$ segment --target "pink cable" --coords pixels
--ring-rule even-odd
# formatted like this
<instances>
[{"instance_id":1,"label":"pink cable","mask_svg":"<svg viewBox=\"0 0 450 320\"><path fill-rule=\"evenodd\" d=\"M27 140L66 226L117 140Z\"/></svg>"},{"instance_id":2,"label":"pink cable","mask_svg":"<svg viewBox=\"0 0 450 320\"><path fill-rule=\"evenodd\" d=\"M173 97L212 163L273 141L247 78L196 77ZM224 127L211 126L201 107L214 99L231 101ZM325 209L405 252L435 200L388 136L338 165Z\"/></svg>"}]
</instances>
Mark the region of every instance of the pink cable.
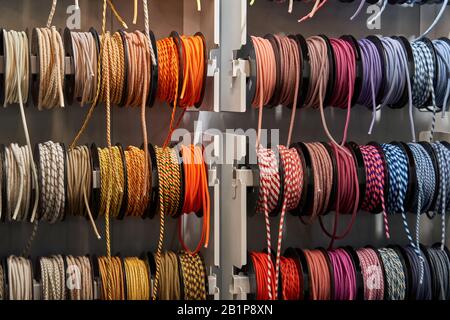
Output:
<instances>
[{"instance_id":1,"label":"pink cable","mask_svg":"<svg viewBox=\"0 0 450 320\"><path fill-rule=\"evenodd\" d=\"M362 273L363 277L364 291L364 300L384 300L384 280L382 268L380 261L377 254L373 249L367 248L363 248L356 251L359 259Z\"/></svg>"},{"instance_id":2,"label":"pink cable","mask_svg":"<svg viewBox=\"0 0 450 320\"><path fill-rule=\"evenodd\" d=\"M298 22L302 22L313 17L319 9L321 9L323 5L328 1L326 0L316 0L313 8L309 13L300 19L299 18ZM305 1L308 2L310 2L310 0Z\"/></svg>"},{"instance_id":3,"label":"pink cable","mask_svg":"<svg viewBox=\"0 0 450 320\"><path fill-rule=\"evenodd\" d=\"M354 265L350 256L344 249L336 249L327 252L329 256L333 270L334 278L334 300L355 300L357 291L356 286L356 274Z\"/></svg>"}]
</instances>

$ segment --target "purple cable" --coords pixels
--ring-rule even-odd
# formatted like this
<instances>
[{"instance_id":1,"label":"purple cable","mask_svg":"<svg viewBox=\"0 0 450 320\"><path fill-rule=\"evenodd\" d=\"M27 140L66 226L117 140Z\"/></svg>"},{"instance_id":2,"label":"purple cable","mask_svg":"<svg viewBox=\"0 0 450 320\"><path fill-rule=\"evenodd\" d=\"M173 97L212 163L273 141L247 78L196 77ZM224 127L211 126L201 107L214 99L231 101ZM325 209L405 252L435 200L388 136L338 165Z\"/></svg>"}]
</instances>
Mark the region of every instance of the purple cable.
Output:
<instances>
[{"instance_id":1,"label":"purple cable","mask_svg":"<svg viewBox=\"0 0 450 320\"><path fill-rule=\"evenodd\" d=\"M378 51L374 43L367 39L362 39L358 41L361 52L361 56L363 67L363 78L361 92L358 98L358 103L367 107L372 106L372 120L369 129L369 134L371 134L375 122L377 109L376 98L381 87L382 83L382 70L381 59Z\"/></svg>"},{"instance_id":2,"label":"purple cable","mask_svg":"<svg viewBox=\"0 0 450 320\"><path fill-rule=\"evenodd\" d=\"M353 264L352 260L348 253L343 249L335 249L327 252L329 256L333 270L334 280L334 300L355 300L357 291L356 286L356 279L355 268Z\"/></svg>"}]
</instances>

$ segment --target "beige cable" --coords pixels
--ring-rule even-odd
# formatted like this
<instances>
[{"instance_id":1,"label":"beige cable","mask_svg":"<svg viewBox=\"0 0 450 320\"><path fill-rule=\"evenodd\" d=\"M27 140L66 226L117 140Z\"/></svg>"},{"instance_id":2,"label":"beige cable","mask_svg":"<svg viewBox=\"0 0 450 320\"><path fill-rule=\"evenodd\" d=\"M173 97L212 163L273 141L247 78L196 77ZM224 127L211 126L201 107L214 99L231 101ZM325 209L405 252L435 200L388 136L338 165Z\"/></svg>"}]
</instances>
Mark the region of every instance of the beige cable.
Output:
<instances>
[{"instance_id":1,"label":"beige cable","mask_svg":"<svg viewBox=\"0 0 450 320\"><path fill-rule=\"evenodd\" d=\"M9 292L9 300L33 300L33 283L32 268L32 264L30 260L23 257L9 256L7 260Z\"/></svg>"},{"instance_id":2,"label":"beige cable","mask_svg":"<svg viewBox=\"0 0 450 320\"><path fill-rule=\"evenodd\" d=\"M92 103L95 99L97 83L97 73L98 53L96 41L92 33L90 32L71 32L71 37L72 43L75 75L74 94L74 98L78 100L82 106L88 103Z\"/></svg>"},{"instance_id":3,"label":"beige cable","mask_svg":"<svg viewBox=\"0 0 450 320\"><path fill-rule=\"evenodd\" d=\"M39 52L39 64L40 68L39 72L40 78L39 85L38 108L40 110L53 108L59 106L64 107L63 85L64 79L64 62L65 56L64 49L61 37L54 26L50 28L36 28L36 30Z\"/></svg>"},{"instance_id":4,"label":"beige cable","mask_svg":"<svg viewBox=\"0 0 450 320\"><path fill-rule=\"evenodd\" d=\"M66 299L64 262L61 255L55 255L50 257L42 257L40 260L41 276L41 280L42 300L64 300Z\"/></svg>"},{"instance_id":5,"label":"beige cable","mask_svg":"<svg viewBox=\"0 0 450 320\"><path fill-rule=\"evenodd\" d=\"M89 204L89 200L92 190L92 166L89 148L86 146L78 146L67 151L67 193L68 213L75 216L87 216L89 219L94 232L98 239L102 239L101 238L92 215Z\"/></svg>"},{"instance_id":6,"label":"beige cable","mask_svg":"<svg viewBox=\"0 0 450 320\"><path fill-rule=\"evenodd\" d=\"M166 252L161 254L160 261L160 279L158 288L157 297L160 300L181 300L180 278L177 255L173 252Z\"/></svg>"},{"instance_id":7,"label":"beige cable","mask_svg":"<svg viewBox=\"0 0 450 320\"><path fill-rule=\"evenodd\" d=\"M23 168L25 176L31 169L31 172L35 194L35 199L31 215L31 222L34 221L38 205L39 191L37 180L37 173L34 161L32 161L33 155L24 108L24 105L27 101L29 93L29 79L30 71L29 50L28 39L25 32L7 31L3 29L4 48L5 46L5 100L4 105L19 103L22 123L27 145L27 151L22 150L25 159L30 165ZM29 182L30 190L26 190L25 199L28 201L31 196L31 182Z\"/></svg>"},{"instance_id":8,"label":"beige cable","mask_svg":"<svg viewBox=\"0 0 450 320\"><path fill-rule=\"evenodd\" d=\"M66 256L67 267L66 274L68 281L67 280L68 290L68 295L71 300L93 300L93 284L91 264L89 258L85 256L74 257L72 256Z\"/></svg>"}]
</instances>

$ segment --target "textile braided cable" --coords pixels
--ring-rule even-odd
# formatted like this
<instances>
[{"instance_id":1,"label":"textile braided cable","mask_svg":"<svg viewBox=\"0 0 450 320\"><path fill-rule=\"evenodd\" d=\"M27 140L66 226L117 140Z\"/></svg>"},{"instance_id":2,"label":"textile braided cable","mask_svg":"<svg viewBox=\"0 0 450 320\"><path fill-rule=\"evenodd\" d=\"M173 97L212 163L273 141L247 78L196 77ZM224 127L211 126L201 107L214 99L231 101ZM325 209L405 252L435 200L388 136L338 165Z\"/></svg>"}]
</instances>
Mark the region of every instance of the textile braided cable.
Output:
<instances>
[{"instance_id":1,"label":"textile braided cable","mask_svg":"<svg viewBox=\"0 0 450 320\"><path fill-rule=\"evenodd\" d=\"M381 248L383 249L378 249L383 263L386 280L386 293L387 300L404 300L406 296L406 282L405 275L402 264L398 255L394 249L386 248Z\"/></svg>"}]
</instances>

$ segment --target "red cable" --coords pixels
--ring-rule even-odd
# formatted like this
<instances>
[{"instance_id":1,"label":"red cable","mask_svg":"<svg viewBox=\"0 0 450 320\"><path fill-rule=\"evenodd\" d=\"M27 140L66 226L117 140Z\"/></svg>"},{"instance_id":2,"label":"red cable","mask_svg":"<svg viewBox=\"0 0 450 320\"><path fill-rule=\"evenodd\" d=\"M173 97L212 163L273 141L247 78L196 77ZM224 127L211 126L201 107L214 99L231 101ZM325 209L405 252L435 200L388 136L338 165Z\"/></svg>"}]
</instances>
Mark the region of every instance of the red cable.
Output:
<instances>
[{"instance_id":1,"label":"red cable","mask_svg":"<svg viewBox=\"0 0 450 320\"><path fill-rule=\"evenodd\" d=\"M282 282L282 300L301 300L301 289L302 283L299 274L299 265L295 261L295 260L291 258L281 257L281 266L280 270Z\"/></svg>"},{"instance_id":2,"label":"red cable","mask_svg":"<svg viewBox=\"0 0 450 320\"><path fill-rule=\"evenodd\" d=\"M271 300L275 295L275 286L270 286L271 291L269 294L269 287L268 283L269 279L275 284L274 273L270 273L270 279L269 276L269 265L273 271L274 267L272 261L267 253L263 253L251 252L250 256L252 260L255 272L256 288L256 300Z\"/></svg>"}]
</instances>

